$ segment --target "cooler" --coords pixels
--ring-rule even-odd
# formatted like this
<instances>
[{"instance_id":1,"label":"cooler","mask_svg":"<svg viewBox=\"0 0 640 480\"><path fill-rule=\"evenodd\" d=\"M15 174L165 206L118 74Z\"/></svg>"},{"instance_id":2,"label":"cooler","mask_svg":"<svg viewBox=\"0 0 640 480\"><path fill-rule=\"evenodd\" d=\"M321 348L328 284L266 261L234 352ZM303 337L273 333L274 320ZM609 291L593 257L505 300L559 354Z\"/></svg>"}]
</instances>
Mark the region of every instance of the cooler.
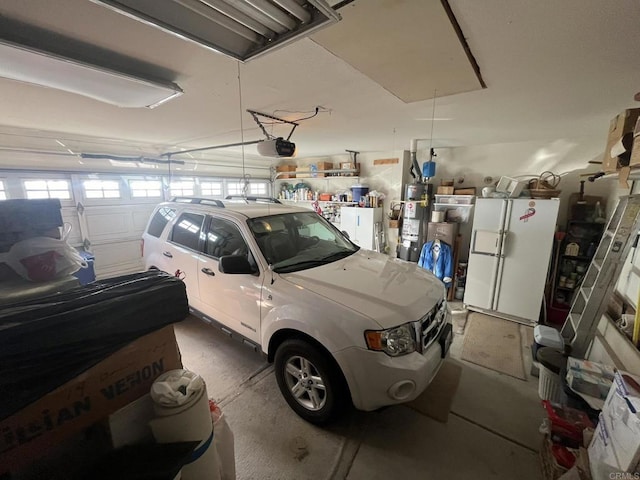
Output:
<instances>
[{"instance_id":1,"label":"cooler","mask_svg":"<svg viewBox=\"0 0 640 480\"><path fill-rule=\"evenodd\" d=\"M88 264L88 268L82 268L72 275L77 278L81 285L85 285L94 282L96 279L94 266L94 262L95 258L93 254L85 251L79 251L79 253Z\"/></svg>"}]
</instances>

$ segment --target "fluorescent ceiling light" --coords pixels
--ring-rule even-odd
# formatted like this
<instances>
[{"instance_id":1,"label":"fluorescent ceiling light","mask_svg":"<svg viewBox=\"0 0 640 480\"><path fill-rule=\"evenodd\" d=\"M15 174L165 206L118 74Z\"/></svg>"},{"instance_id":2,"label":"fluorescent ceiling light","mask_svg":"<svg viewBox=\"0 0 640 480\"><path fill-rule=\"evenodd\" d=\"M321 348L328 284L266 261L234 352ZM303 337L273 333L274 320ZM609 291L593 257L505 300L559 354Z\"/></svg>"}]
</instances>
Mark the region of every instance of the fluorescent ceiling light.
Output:
<instances>
[{"instance_id":1,"label":"fluorescent ceiling light","mask_svg":"<svg viewBox=\"0 0 640 480\"><path fill-rule=\"evenodd\" d=\"M244 61L257 57L267 52L309 35L317 30L340 20L340 15L323 0L145 0L91 0L95 3L103 5L125 15L239 60Z\"/></svg>"},{"instance_id":2,"label":"fluorescent ceiling light","mask_svg":"<svg viewBox=\"0 0 640 480\"><path fill-rule=\"evenodd\" d=\"M165 83L141 78L83 62L41 50L0 39L0 76L8 79L51 88L85 96L99 101L126 108L139 108L144 107L153 108L184 93L180 87L170 82Z\"/></svg>"}]
</instances>

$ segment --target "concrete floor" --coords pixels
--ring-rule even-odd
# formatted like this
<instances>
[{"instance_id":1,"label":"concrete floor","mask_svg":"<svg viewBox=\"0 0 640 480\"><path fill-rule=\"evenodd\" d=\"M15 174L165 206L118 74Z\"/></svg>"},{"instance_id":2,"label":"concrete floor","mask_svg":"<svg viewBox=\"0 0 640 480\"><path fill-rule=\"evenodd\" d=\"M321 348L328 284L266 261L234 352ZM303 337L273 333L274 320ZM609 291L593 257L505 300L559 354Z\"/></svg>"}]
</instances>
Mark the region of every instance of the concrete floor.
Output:
<instances>
[{"instance_id":1,"label":"concrete floor","mask_svg":"<svg viewBox=\"0 0 640 480\"><path fill-rule=\"evenodd\" d=\"M353 411L337 424L324 428L318 428L303 421L289 408L279 392L271 366L259 355L196 318L190 317L175 328L185 367L204 376L210 397L220 404L234 434L237 478L242 480L335 479L364 480L396 478L425 480L436 479L508 479L537 480L541 479L537 454L540 436L537 430L544 415L537 395L537 378L522 381L460 360L463 335L455 335L449 361L462 365L463 373L447 424L443 424L403 406L396 406L371 413ZM526 327L522 326L524 358L527 363ZM531 366L525 363L526 372Z\"/></svg>"}]
</instances>

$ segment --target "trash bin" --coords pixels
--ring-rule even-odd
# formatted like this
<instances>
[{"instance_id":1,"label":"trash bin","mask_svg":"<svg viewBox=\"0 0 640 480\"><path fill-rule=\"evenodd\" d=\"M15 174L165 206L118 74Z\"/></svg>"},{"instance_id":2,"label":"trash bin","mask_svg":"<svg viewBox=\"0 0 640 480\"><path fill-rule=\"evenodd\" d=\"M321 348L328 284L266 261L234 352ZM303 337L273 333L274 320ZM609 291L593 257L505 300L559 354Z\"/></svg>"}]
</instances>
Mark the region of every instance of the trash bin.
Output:
<instances>
[{"instance_id":1,"label":"trash bin","mask_svg":"<svg viewBox=\"0 0 640 480\"><path fill-rule=\"evenodd\" d=\"M564 351L564 340L559 331L553 327L541 325L539 325L534 328L534 337L533 352L534 358L537 358L537 349L544 347L552 347L557 350Z\"/></svg>"},{"instance_id":2,"label":"trash bin","mask_svg":"<svg viewBox=\"0 0 640 480\"><path fill-rule=\"evenodd\" d=\"M82 268L73 274L78 280L81 285L85 285L94 282L96 279L94 267L94 262L95 258L93 254L85 251L79 251L80 256L87 262L88 266L87 268Z\"/></svg>"},{"instance_id":3,"label":"trash bin","mask_svg":"<svg viewBox=\"0 0 640 480\"><path fill-rule=\"evenodd\" d=\"M560 404L565 404L565 397L560 376L560 373L566 365L566 358L562 352L551 347L543 347L537 350L537 360L540 364L538 392L541 399Z\"/></svg>"}]
</instances>

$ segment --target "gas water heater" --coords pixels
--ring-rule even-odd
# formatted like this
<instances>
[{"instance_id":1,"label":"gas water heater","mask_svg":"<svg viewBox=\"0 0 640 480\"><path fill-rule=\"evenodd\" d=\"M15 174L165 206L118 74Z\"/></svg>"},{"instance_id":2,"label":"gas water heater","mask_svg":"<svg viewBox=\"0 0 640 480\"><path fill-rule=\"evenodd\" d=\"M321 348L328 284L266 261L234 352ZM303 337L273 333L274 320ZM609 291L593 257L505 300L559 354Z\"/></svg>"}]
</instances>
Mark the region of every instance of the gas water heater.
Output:
<instances>
[{"instance_id":1,"label":"gas water heater","mask_svg":"<svg viewBox=\"0 0 640 480\"><path fill-rule=\"evenodd\" d=\"M432 184L413 183L405 185L405 199L403 205L403 215L401 235L401 242L399 246L398 258L405 260L415 262L419 261L421 250L425 240L429 215L429 199L432 194Z\"/></svg>"},{"instance_id":2,"label":"gas water heater","mask_svg":"<svg viewBox=\"0 0 640 480\"><path fill-rule=\"evenodd\" d=\"M405 185L402 220L401 239L398 248L398 258L416 263L419 259L422 247L425 242L430 210L430 201L433 195L433 185L427 181L435 174L435 164L432 160L433 149L430 153L430 162L425 162L421 170L417 160L417 140L413 139L411 143L411 164L410 172L414 179L414 183Z\"/></svg>"}]
</instances>

